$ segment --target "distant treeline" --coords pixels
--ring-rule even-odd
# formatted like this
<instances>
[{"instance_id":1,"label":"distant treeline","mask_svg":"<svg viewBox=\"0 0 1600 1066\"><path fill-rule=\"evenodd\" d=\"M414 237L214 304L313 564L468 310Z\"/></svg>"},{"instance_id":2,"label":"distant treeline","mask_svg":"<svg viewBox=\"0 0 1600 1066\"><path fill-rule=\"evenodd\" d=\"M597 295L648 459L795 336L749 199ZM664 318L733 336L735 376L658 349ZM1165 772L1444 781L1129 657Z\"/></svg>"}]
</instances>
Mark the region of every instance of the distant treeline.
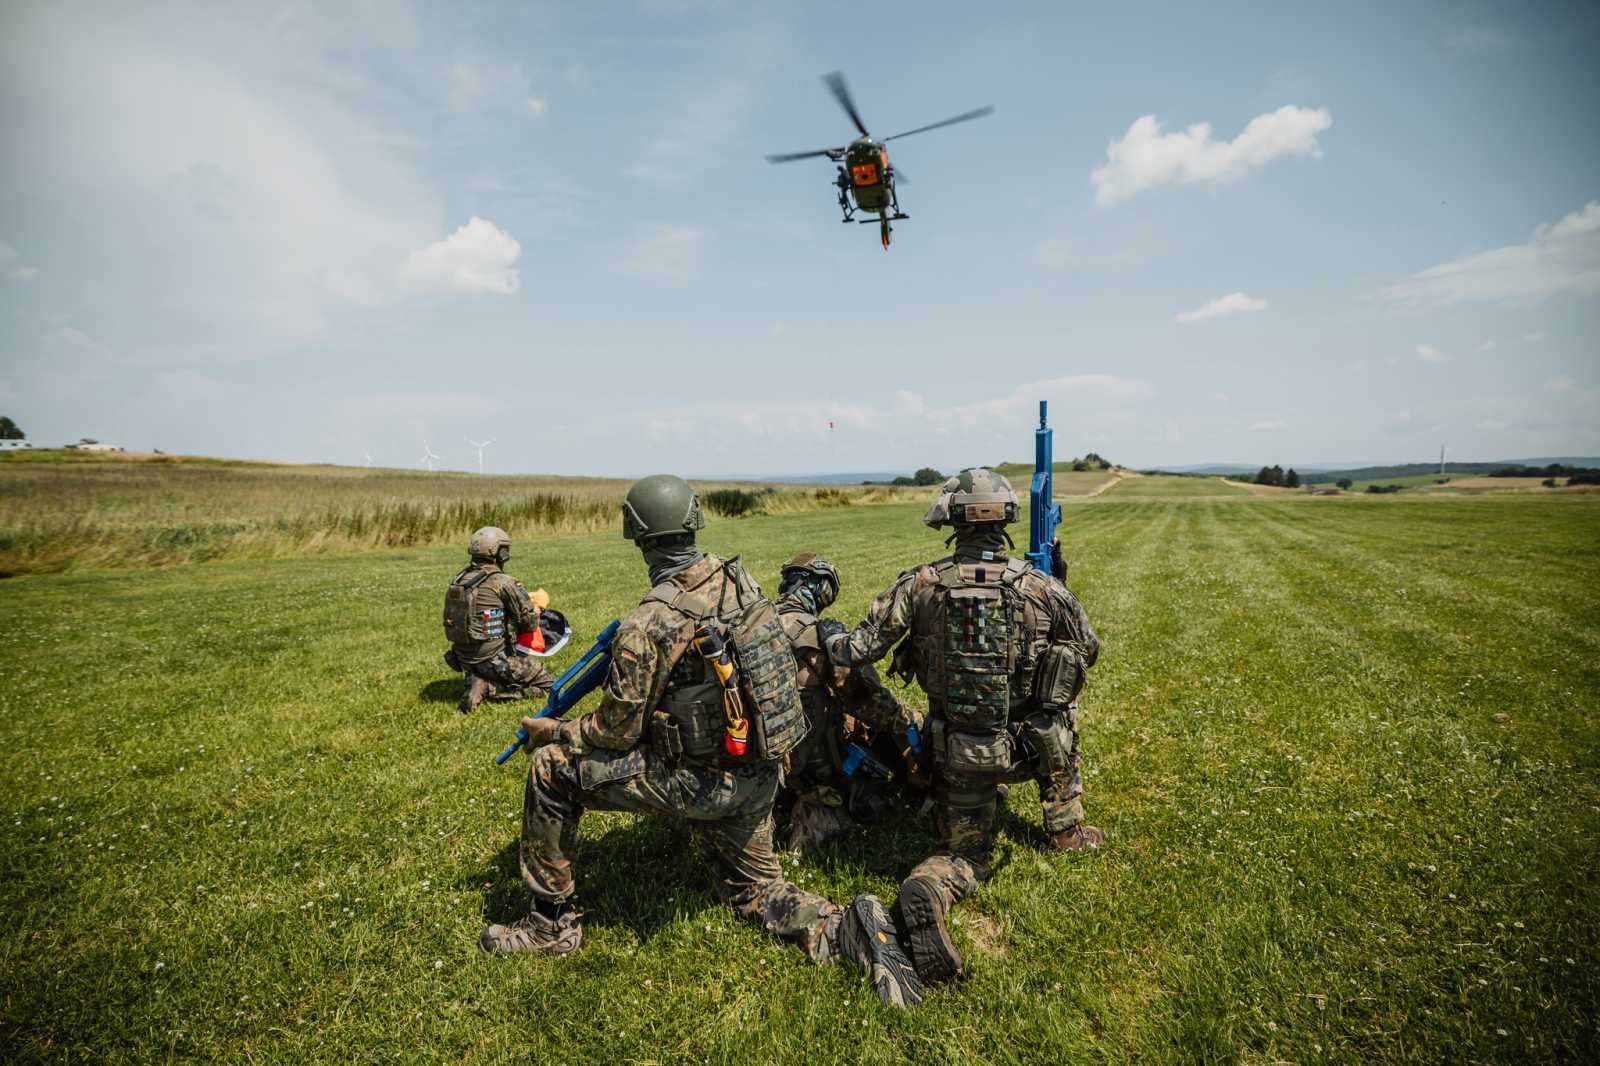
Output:
<instances>
[{"instance_id":1,"label":"distant treeline","mask_svg":"<svg viewBox=\"0 0 1600 1066\"><path fill-rule=\"evenodd\" d=\"M1506 466L1490 472L1489 477L1542 477L1548 481L1560 477L1568 478L1567 485L1591 485L1600 484L1600 469L1583 467L1569 466L1558 463L1553 463L1543 467L1530 467L1519 465Z\"/></svg>"},{"instance_id":2,"label":"distant treeline","mask_svg":"<svg viewBox=\"0 0 1600 1066\"><path fill-rule=\"evenodd\" d=\"M1348 479L1354 482L1366 482L1439 473L1438 462L1426 462L1334 470L1313 471L1301 475L1301 480L1308 484L1334 483L1342 479ZM1446 462L1443 473L1457 475L1468 474L1494 476L1567 476L1567 470L1588 470L1588 467L1575 467L1554 463L1548 468L1501 460L1490 462ZM1560 474L1547 474L1546 469L1561 468Z\"/></svg>"}]
</instances>

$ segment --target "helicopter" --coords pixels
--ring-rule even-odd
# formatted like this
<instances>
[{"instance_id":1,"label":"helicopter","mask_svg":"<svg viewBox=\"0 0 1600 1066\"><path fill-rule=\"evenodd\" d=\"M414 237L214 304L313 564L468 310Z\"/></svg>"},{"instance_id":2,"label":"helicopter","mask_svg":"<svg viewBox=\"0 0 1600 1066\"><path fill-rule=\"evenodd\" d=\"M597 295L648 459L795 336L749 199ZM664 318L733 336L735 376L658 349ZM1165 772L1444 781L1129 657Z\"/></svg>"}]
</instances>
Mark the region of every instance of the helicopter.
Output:
<instances>
[{"instance_id":1,"label":"helicopter","mask_svg":"<svg viewBox=\"0 0 1600 1066\"><path fill-rule=\"evenodd\" d=\"M995 109L987 106L875 141L870 135L856 107L843 74L837 71L823 76L823 81L861 134L847 146L766 156L770 164L824 156L839 166L835 181L843 223L854 221L869 225L874 219L853 219L857 211L876 214L884 251L889 249L893 221L909 219L899 208L895 183L909 179L890 164L885 146L888 141L987 116Z\"/></svg>"}]
</instances>

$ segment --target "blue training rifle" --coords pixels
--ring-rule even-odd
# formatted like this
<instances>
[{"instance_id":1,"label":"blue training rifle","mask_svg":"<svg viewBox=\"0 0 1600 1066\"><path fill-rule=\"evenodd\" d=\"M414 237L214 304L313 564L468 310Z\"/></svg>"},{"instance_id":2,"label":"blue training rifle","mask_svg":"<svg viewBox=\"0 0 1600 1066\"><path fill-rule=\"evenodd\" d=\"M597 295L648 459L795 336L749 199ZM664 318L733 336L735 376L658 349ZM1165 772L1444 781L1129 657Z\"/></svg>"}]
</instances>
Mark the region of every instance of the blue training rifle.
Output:
<instances>
[{"instance_id":1,"label":"blue training rifle","mask_svg":"<svg viewBox=\"0 0 1600 1066\"><path fill-rule=\"evenodd\" d=\"M1047 425L1047 401L1039 401L1039 426L1035 434L1036 453L1035 468L1030 488L1030 525L1029 546L1026 556L1035 568L1047 574L1052 572L1052 546L1058 525L1062 519L1061 506L1053 502L1053 432Z\"/></svg>"},{"instance_id":2,"label":"blue training rifle","mask_svg":"<svg viewBox=\"0 0 1600 1066\"><path fill-rule=\"evenodd\" d=\"M592 646L557 679L543 708L532 717L562 716L602 683L609 670L612 646L621 623L614 619L600 632ZM524 745L527 739L527 728L519 726L515 741L501 752L495 759L496 765L502 765Z\"/></svg>"}]
</instances>

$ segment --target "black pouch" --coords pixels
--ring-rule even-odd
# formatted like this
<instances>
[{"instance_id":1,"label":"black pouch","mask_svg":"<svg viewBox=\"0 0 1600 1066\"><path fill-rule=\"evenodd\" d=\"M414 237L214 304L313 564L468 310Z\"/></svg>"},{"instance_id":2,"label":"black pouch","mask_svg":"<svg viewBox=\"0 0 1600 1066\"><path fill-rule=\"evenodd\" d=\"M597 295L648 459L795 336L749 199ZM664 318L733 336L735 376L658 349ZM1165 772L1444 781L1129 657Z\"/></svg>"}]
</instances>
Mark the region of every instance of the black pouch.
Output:
<instances>
[{"instance_id":1,"label":"black pouch","mask_svg":"<svg viewBox=\"0 0 1600 1066\"><path fill-rule=\"evenodd\" d=\"M654 711L652 715L650 725L650 740L652 748L657 755L670 764L675 764L682 755L683 751L681 732L677 723L671 716L661 711Z\"/></svg>"}]
</instances>

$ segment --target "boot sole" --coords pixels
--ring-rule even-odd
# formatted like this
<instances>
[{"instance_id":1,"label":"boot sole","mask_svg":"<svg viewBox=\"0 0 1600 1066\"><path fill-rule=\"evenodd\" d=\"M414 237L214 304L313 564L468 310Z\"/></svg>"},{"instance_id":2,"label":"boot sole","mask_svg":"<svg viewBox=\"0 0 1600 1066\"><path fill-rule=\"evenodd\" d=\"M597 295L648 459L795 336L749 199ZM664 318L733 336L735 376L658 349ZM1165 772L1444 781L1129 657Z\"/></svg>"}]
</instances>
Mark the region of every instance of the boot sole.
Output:
<instances>
[{"instance_id":1,"label":"boot sole","mask_svg":"<svg viewBox=\"0 0 1600 1066\"><path fill-rule=\"evenodd\" d=\"M948 934L946 905L942 893L930 882L917 877L903 886L898 899L903 925L910 942L912 960L921 979L928 984L947 982L964 977L964 962Z\"/></svg>"},{"instance_id":2,"label":"boot sole","mask_svg":"<svg viewBox=\"0 0 1600 1066\"><path fill-rule=\"evenodd\" d=\"M922 985L913 961L902 948L882 904L875 900L871 903L858 899L851 907L861 942L860 949L869 980L885 1006L912 1007L922 1003Z\"/></svg>"}]
</instances>

